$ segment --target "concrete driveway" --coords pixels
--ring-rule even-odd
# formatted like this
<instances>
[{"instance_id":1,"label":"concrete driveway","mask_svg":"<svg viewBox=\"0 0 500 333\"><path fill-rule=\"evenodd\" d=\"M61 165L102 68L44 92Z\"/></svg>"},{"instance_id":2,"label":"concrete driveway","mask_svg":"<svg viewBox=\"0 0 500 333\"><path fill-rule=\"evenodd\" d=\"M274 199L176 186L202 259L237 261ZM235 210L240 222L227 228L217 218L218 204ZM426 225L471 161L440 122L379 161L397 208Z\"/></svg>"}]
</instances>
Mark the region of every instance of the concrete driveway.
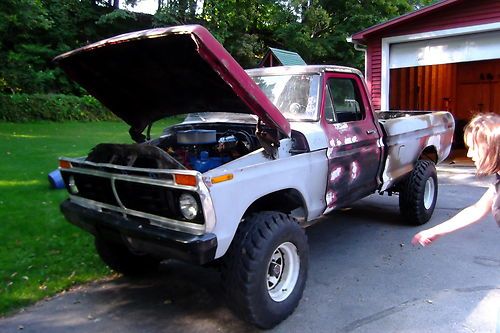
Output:
<instances>
[{"instance_id":1,"label":"concrete driveway","mask_svg":"<svg viewBox=\"0 0 500 333\"><path fill-rule=\"evenodd\" d=\"M399 220L397 197L372 195L349 209L329 215L307 230L310 246L310 264L308 280L302 301L293 315L269 332L463 332L500 333L500 231L491 216L481 223L444 238L429 248L414 247L409 243L413 234L424 228L402 225ZM195 267L177 262L168 262L163 265L161 274L155 278L139 280L120 278L88 284L38 303L10 317L0 319L0 332L171 332L250 332L259 331L234 317L223 299L217 270ZM440 168L440 183L438 204L432 219L426 227L437 224L479 198L484 192L488 180L477 180L471 168Z\"/></svg>"}]
</instances>

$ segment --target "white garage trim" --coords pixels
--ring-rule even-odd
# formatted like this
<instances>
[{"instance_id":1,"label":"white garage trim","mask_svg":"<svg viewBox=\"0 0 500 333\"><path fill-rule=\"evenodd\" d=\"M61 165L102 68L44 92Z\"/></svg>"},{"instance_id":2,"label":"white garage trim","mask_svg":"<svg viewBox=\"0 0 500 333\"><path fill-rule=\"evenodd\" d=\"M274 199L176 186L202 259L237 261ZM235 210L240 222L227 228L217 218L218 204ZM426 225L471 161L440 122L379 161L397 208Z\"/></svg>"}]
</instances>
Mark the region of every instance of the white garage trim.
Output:
<instances>
[{"instance_id":1,"label":"white garage trim","mask_svg":"<svg viewBox=\"0 0 500 333\"><path fill-rule=\"evenodd\" d=\"M393 37L383 38L381 48L382 52L381 57L382 57L381 76L381 110L388 110L389 104L390 72L390 54L391 56L390 48L391 44L395 44L407 42L423 41L425 40L463 35L486 32L491 32L496 30L500 30L500 22L496 23L478 25L458 28L441 30L427 32ZM474 60L492 59L490 58L481 58Z\"/></svg>"},{"instance_id":2,"label":"white garage trim","mask_svg":"<svg viewBox=\"0 0 500 333\"><path fill-rule=\"evenodd\" d=\"M500 30L487 32L461 35L457 36L410 42L393 44L390 47L390 54L389 65L390 69L402 68L420 66L435 65L483 60L498 59L500 56Z\"/></svg>"}]
</instances>

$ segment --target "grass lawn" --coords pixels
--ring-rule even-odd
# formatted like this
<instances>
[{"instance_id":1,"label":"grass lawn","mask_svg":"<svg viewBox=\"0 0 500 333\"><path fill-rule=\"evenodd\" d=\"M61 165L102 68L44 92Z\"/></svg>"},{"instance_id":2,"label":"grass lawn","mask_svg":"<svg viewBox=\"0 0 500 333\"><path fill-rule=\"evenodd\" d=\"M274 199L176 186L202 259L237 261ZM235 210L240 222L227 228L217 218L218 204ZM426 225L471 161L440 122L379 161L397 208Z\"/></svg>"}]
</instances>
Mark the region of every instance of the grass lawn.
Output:
<instances>
[{"instance_id":1,"label":"grass lawn","mask_svg":"<svg viewBox=\"0 0 500 333\"><path fill-rule=\"evenodd\" d=\"M50 190L47 174L58 167L58 157L63 156L74 157L86 155L90 149L98 143L130 143L127 124L116 122L105 122L83 123L74 122L62 123L39 122L18 124L0 122L0 316L63 290L75 284L82 283L109 275L111 271L100 261L94 249L92 236L65 221L59 210L59 205L67 196L66 190ZM163 127L180 120L175 118L153 125L152 136L159 133Z\"/></svg>"}]
</instances>

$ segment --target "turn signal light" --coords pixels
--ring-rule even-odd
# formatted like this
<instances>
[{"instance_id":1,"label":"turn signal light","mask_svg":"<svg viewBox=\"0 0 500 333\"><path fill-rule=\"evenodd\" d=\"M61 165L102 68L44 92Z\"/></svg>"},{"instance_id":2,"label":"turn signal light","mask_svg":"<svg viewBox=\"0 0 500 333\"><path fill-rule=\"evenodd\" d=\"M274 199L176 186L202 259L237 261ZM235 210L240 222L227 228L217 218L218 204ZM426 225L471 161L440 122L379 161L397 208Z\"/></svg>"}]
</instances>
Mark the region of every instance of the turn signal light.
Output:
<instances>
[{"instance_id":1,"label":"turn signal light","mask_svg":"<svg viewBox=\"0 0 500 333\"><path fill-rule=\"evenodd\" d=\"M176 174L174 175L175 179L175 183L179 185L194 186L198 185L197 184L197 181L196 176L192 175Z\"/></svg>"},{"instance_id":2,"label":"turn signal light","mask_svg":"<svg viewBox=\"0 0 500 333\"><path fill-rule=\"evenodd\" d=\"M64 160L60 160L59 163L59 167L62 169L67 169L72 168L72 166L71 162Z\"/></svg>"}]
</instances>

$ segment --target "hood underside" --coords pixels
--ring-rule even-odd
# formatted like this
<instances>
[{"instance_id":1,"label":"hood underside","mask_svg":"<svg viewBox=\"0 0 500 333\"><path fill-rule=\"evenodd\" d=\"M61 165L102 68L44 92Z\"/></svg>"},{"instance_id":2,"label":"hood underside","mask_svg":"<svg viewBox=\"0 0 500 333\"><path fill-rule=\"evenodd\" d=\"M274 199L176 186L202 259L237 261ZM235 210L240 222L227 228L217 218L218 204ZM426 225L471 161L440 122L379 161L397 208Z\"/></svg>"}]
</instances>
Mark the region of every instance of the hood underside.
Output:
<instances>
[{"instance_id":1,"label":"hood underside","mask_svg":"<svg viewBox=\"0 0 500 333\"><path fill-rule=\"evenodd\" d=\"M286 136L290 136L290 124L241 67L214 37L203 27L196 25L147 30L122 35L101 41L61 55L54 59L57 64L61 66L71 79L77 82L115 114L131 126L131 133L139 134L152 122L167 116L198 112L217 112L252 113L258 116L265 124L278 130Z\"/></svg>"}]
</instances>

